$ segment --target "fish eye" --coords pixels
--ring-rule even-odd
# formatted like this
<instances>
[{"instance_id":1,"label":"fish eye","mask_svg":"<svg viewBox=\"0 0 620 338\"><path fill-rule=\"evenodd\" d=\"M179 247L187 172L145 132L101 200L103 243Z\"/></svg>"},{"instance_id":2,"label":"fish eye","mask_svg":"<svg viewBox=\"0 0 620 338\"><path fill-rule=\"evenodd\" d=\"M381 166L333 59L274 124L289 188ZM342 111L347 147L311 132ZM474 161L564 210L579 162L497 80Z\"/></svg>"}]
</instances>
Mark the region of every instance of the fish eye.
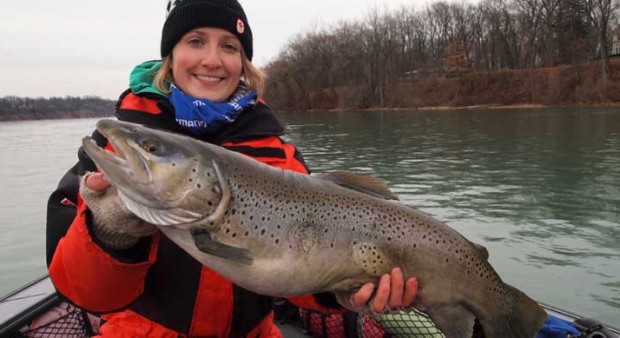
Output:
<instances>
[{"instance_id":1,"label":"fish eye","mask_svg":"<svg viewBox=\"0 0 620 338\"><path fill-rule=\"evenodd\" d=\"M160 147L159 143L153 140L144 140L142 144L143 149L150 153L153 153L158 151Z\"/></svg>"}]
</instances>

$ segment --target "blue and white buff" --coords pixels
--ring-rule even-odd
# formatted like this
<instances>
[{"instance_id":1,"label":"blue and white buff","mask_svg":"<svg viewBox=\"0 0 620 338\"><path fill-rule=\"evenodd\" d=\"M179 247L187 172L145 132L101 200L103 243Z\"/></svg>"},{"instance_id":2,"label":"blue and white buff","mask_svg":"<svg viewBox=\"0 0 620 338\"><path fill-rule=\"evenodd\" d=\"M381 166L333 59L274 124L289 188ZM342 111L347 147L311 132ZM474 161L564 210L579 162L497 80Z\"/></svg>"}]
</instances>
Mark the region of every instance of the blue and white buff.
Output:
<instances>
[{"instance_id":1,"label":"blue and white buff","mask_svg":"<svg viewBox=\"0 0 620 338\"><path fill-rule=\"evenodd\" d=\"M246 86L242 84L227 103L214 103L207 99L197 99L185 93L174 85L169 86L171 91L169 98L175 110L175 117L178 124L195 136L200 137L204 137L216 132L225 125L234 122L237 117L247 108L255 104L257 95L256 91L252 91L248 92Z\"/></svg>"}]
</instances>

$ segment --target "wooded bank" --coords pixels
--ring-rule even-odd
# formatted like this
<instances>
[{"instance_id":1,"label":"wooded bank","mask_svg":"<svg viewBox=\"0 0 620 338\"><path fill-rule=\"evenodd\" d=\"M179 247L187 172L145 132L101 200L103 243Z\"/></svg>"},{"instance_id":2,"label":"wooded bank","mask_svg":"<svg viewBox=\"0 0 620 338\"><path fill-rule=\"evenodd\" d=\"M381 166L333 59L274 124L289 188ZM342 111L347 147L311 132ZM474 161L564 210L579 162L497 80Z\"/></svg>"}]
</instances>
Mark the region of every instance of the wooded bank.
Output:
<instances>
[{"instance_id":1,"label":"wooded bank","mask_svg":"<svg viewBox=\"0 0 620 338\"><path fill-rule=\"evenodd\" d=\"M553 105L603 103L615 102L616 79L609 54L620 53L620 34L617 15L618 0L482 0L476 4L439 1L421 9L406 8L387 13L371 12L360 22L342 22L336 26L297 35L266 68L269 75L268 101L277 107L297 110L343 108L389 107L412 107L446 105L526 104L537 103Z\"/></svg>"},{"instance_id":2,"label":"wooded bank","mask_svg":"<svg viewBox=\"0 0 620 338\"><path fill-rule=\"evenodd\" d=\"M415 108L489 106L574 106L597 105L620 105L620 59L611 59L611 69L618 69L611 75L603 77L599 62L524 70L482 71L471 71L454 74L411 74L386 85L382 106L373 102L371 89L363 84L356 86L338 86L309 91L303 97L303 101L295 100L295 96L285 95L271 88L267 96L267 102L278 109L295 110L365 109L374 108Z\"/></svg>"},{"instance_id":3,"label":"wooded bank","mask_svg":"<svg viewBox=\"0 0 620 338\"><path fill-rule=\"evenodd\" d=\"M114 115L114 111L115 101L103 99L96 97L69 97L35 98L26 98L11 96L0 98L0 121L36 120L45 119L79 118L98 117L108 117Z\"/></svg>"}]
</instances>

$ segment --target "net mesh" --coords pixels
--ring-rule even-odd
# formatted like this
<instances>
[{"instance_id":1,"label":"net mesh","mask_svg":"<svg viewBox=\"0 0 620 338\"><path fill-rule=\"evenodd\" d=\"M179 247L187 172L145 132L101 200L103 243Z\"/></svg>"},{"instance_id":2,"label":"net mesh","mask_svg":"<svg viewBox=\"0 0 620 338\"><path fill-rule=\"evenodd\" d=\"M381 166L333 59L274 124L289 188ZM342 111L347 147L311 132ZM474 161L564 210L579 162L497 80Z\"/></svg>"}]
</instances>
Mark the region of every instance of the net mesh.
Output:
<instances>
[{"instance_id":1,"label":"net mesh","mask_svg":"<svg viewBox=\"0 0 620 338\"><path fill-rule=\"evenodd\" d=\"M330 315L326 315L322 313L304 309L300 309L300 313L302 318L302 322L304 329L310 333L313 337L338 338L347 337L347 331L344 324L344 315L338 314Z\"/></svg>"},{"instance_id":2,"label":"net mesh","mask_svg":"<svg viewBox=\"0 0 620 338\"><path fill-rule=\"evenodd\" d=\"M401 337L417 337L434 338L445 337L435 326L432 320L422 313L417 311L405 312L402 311L394 314L387 314L374 317L374 319L385 331L394 336ZM361 316L360 320L365 321L363 320L368 317Z\"/></svg>"},{"instance_id":3,"label":"net mesh","mask_svg":"<svg viewBox=\"0 0 620 338\"><path fill-rule=\"evenodd\" d=\"M30 325L23 328L11 337L46 338L75 338L90 337L94 334L93 329L93 322L99 319L88 314L84 311L71 305L66 303L62 303L42 315L33 321Z\"/></svg>"},{"instance_id":4,"label":"net mesh","mask_svg":"<svg viewBox=\"0 0 620 338\"><path fill-rule=\"evenodd\" d=\"M372 316L359 315L353 312L342 314L327 315L320 312L304 309L299 309L298 323L313 337L332 338L346 338L350 337L369 338L405 337L439 338L444 336L435 326L430 318L424 314L416 311ZM97 332L101 323L101 319L67 303L61 303L33 321L30 325L23 328L17 333L9 337L51 338L62 337L76 338L80 337L90 337Z\"/></svg>"},{"instance_id":5,"label":"net mesh","mask_svg":"<svg viewBox=\"0 0 620 338\"><path fill-rule=\"evenodd\" d=\"M329 315L325 315L319 312L304 309L300 309L304 329L310 333L313 337L334 338L349 337L372 338L395 337L406 337L439 338L444 336L435 326L430 318L419 312L400 312L393 314L387 314L373 317L369 316L357 315L353 313ZM347 324L348 320L347 316L355 316L353 328Z\"/></svg>"}]
</instances>

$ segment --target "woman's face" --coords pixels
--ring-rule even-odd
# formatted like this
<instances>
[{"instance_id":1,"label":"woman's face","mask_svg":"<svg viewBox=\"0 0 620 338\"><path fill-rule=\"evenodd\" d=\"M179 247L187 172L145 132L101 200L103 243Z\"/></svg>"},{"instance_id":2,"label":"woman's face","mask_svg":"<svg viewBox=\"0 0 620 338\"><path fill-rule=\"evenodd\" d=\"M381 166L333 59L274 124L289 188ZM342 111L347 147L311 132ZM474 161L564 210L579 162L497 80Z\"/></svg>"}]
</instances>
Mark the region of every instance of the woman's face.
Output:
<instances>
[{"instance_id":1,"label":"woman's face","mask_svg":"<svg viewBox=\"0 0 620 338\"><path fill-rule=\"evenodd\" d=\"M207 99L213 102L224 102L234 93L239 84L243 69L242 64L241 42L231 33L222 29L205 27L192 30L184 35L174 47L172 51L172 62L171 67L175 85L191 96L202 99Z\"/></svg>"}]
</instances>

